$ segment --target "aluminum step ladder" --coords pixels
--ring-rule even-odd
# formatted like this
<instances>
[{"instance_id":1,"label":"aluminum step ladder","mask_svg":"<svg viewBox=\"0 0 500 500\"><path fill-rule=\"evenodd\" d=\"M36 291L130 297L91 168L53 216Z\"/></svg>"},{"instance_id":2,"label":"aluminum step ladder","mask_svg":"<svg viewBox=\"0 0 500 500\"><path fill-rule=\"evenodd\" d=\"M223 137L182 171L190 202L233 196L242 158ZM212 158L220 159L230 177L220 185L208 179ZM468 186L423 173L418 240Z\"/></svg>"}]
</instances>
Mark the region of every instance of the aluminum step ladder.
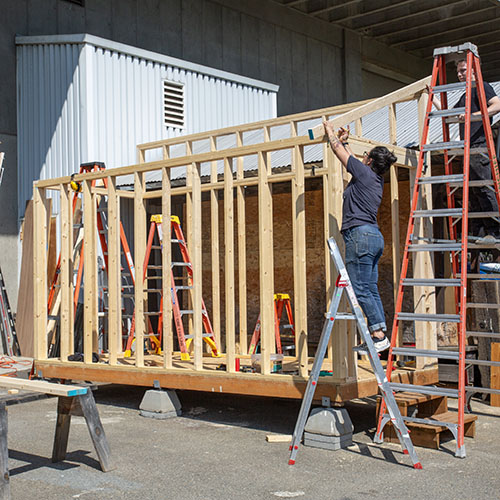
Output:
<instances>
[{"instance_id":1,"label":"aluminum step ladder","mask_svg":"<svg viewBox=\"0 0 500 500\"><path fill-rule=\"evenodd\" d=\"M354 292L352 285L337 245L334 239L330 238L328 242L330 253L339 274L328 310L312 368L293 434L290 452L289 465L295 464L296 457L310 410L318 380L335 320L340 319L355 320L361 337L367 346L368 356L389 415L405 454L409 455L415 469L423 469L415 451L407 429L398 407L393 392L392 385L388 382L370 334L363 314ZM352 313L339 313L338 308L344 291L347 292L347 297Z\"/></svg>"}]
</instances>

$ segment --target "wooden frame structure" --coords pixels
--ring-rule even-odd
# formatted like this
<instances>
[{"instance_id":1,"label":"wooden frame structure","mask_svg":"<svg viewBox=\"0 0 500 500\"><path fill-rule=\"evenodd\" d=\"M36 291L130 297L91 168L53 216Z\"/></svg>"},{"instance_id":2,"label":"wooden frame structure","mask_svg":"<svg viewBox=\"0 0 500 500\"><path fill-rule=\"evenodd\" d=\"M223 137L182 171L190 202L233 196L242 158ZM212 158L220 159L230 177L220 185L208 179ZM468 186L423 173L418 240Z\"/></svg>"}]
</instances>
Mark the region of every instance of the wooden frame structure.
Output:
<instances>
[{"instance_id":1,"label":"wooden frame structure","mask_svg":"<svg viewBox=\"0 0 500 500\"><path fill-rule=\"evenodd\" d=\"M398 167L413 170L417 160L417 152L395 146L397 125L396 103L427 98L425 90L428 77L379 99L318 110L250 124L150 143L138 146L138 164L106 171L77 175L72 179L82 183L85 256L84 277L84 317L83 362L68 362L68 356L74 352L72 261L73 235L70 177L39 181L34 184L34 255L35 285L34 302L36 371L44 377L113 382L148 386L157 381L162 387L297 398L302 396L312 360L308 351L305 184L307 179L315 177L322 180L325 254L326 297L330 297L335 280L326 248L326 239L333 234L340 242L341 200L344 181L341 166L321 136L312 140L306 135L299 135L306 121L332 119L339 126L355 122L356 134L349 140L354 154L359 155L376 144L362 136L362 118L373 112L388 106L388 127L392 148L398 159L390 173L393 273L393 284L399 281L399 220ZM192 361L182 363L174 347L170 300L164 303L163 350L161 355L145 355L143 349L136 349L134 357L124 359L121 339L120 198L133 198L135 276L142 276L146 246L146 205L150 199L160 203L164 222L170 220L173 197L182 198L185 209L184 226L192 262L194 285L189 295L193 313L190 328L194 335ZM284 373L272 373L271 356L274 352L273 206L272 186L287 183L291 187L293 258L293 297L296 339L296 356L284 358ZM259 295L261 318L261 373L243 373L237 370L237 359L248 365L247 296L245 188L253 186L258 195ZM358 364L351 350L356 335L339 321L325 362L334 375L319 383L317 395L341 399L372 395L377 392L376 382L369 369ZM60 200L61 272L60 357L47 358L47 291L46 263L48 190L54 191ZM92 355L98 347L97 265L96 198L105 196L107 200L108 279L107 350L100 362L93 362ZM203 352L202 331L202 294L212 296L211 318L217 341L225 347L221 358L211 358ZM147 330L147 296L145 283L135 280L135 333L137 346L143 345ZM428 383L437 381L437 369L431 364L427 370L404 369L396 371L394 376L403 382ZM202 238L209 238L211 250L211 290L202 289ZM318 168L308 169L304 161L304 148L323 143L323 164ZM172 255L167 244L162 254L163 296L170 297L170 274ZM290 168L272 169L273 154L286 151L292 162ZM161 188L146 190L146 174L152 172L161 179ZM118 188L121 176L133 175L134 191ZM429 345L430 333L424 330L416 335L417 346ZM202 226L202 204L210 206L210 227ZM147 161L149 152L161 150L163 160ZM273 140L277 128L289 131L286 139ZM415 302L420 304L432 295L423 290ZM171 172L175 168L186 182L175 182ZM249 172L244 165L250 158L258 167ZM425 255L419 255L417 265L428 265ZM207 152L193 153L200 144L206 144ZM107 188L92 181L107 178ZM221 148L222 139L229 140L231 147ZM253 135L253 144L246 141L249 133ZM221 263L224 271L222 284L220 277Z\"/></svg>"}]
</instances>

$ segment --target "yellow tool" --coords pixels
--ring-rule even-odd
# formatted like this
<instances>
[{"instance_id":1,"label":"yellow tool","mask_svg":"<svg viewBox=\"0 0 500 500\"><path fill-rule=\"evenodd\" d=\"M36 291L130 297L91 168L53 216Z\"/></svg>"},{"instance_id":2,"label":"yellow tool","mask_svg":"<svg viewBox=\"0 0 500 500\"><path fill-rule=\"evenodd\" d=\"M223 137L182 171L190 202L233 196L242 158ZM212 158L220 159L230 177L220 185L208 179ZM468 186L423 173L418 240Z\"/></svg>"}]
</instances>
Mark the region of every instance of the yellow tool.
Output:
<instances>
[{"instance_id":1,"label":"yellow tool","mask_svg":"<svg viewBox=\"0 0 500 500\"><path fill-rule=\"evenodd\" d=\"M75 174L72 174L70 180L70 186L73 191L78 192L82 192L82 184L79 182L74 180L74 178Z\"/></svg>"}]
</instances>

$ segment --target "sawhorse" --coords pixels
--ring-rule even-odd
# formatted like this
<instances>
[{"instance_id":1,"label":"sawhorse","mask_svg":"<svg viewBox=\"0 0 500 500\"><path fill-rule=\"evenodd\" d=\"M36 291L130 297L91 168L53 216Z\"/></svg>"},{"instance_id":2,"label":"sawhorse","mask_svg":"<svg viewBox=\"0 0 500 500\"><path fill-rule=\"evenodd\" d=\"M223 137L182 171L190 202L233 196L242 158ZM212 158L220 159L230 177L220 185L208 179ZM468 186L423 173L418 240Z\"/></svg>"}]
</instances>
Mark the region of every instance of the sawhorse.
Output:
<instances>
[{"instance_id":1,"label":"sawhorse","mask_svg":"<svg viewBox=\"0 0 500 500\"><path fill-rule=\"evenodd\" d=\"M0 388L25 390L58 396L57 421L52 456L52 462L64 461L66 454L71 418L72 414L84 417L103 472L107 472L113 469L110 458L110 451L98 412L92 392L88 387L65 385L43 381L18 379L0 376ZM8 463L8 441L7 437L8 421L5 401L0 401L0 500L10 499L10 483Z\"/></svg>"}]
</instances>

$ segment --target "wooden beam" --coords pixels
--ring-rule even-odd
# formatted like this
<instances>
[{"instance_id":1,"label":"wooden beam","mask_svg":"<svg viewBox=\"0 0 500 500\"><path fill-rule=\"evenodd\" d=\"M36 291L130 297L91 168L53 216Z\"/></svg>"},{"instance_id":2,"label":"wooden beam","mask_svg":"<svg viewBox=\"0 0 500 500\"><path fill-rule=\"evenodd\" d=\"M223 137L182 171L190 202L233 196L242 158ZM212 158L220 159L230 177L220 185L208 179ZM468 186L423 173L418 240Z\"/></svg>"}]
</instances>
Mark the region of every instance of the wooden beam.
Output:
<instances>
[{"instance_id":1,"label":"wooden beam","mask_svg":"<svg viewBox=\"0 0 500 500\"><path fill-rule=\"evenodd\" d=\"M47 320L47 278L46 274L47 264L47 211L48 203L46 195L46 190L34 187L34 200L33 245L34 250L33 254L34 274L34 311L35 347L34 352L37 359L47 359L47 338L46 334Z\"/></svg>"},{"instance_id":2,"label":"wooden beam","mask_svg":"<svg viewBox=\"0 0 500 500\"><path fill-rule=\"evenodd\" d=\"M248 350L247 313L247 285L246 240L246 228L245 185L240 184L236 187L237 205L237 226L238 266L238 290L239 312L239 354L246 354ZM236 179L243 182L244 180L244 161L242 157L237 157L236 162ZM243 145L241 133L237 133L237 146L240 147Z\"/></svg>"},{"instance_id":3,"label":"wooden beam","mask_svg":"<svg viewBox=\"0 0 500 500\"><path fill-rule=\"evenodd\" d=\"M398 167L393 164L390 169L390 185L392 242L392 273L394 305L396 304L401 267L400 240L399 207L399 194ZM392 103L389 107L389 142L393 144L397 143L397 128L396 105ZM402 345L402 328L398 328L398 339L397 346Z\"/></svg>"},{"instance_id":4,"label":"wooden beam","mask_svg":"<svg viewBox=\"0 0 500 500\"><path fill-rule=\"evenodd\" d=\"M163 364L164 368L172 368L173 343L172 312L172 296L171 287L173 287L171 266L172 258L172 248L170 240L172 232L171 223L171 187L170 170L165 168L162 171L162 231L163 235L162 248L162 296L163 316L162 331L163 339ZM168 151L166 147L163 154L168 156Z\"/></svg>"},{"instance_id":5,"label":"wooden beam","mask_svg":"<svg viewBox=\"0 0 500 500\"><path fill-rule=\"evenodd\" d=\"M259 248L259 275L261 327L261 367L262 374L270 374L271 370L270 361L270 356L274 350L274 278L273 235L273 207L271 186L268 181L270 170L266 155L261 152L258 156L258 173L259 177L258 194Z\"/></svg>"},{"instance_id":6,"label":"wooden beam","mask_svg":"<svg viewBox=\"0 0 500 500\"><path fill-rule=\"evenodd\" d=\"M234 226L234 198L233 175L233 158L226 158L224 161L224 253L225 298L225 328L226 350L226 370L229 372L235 372L235 284Z\"/></svg>"},{"instance_id":7,"label":"wooden beam","mask_svg":"<svg viewBox=\"0 0 500 500\"><path fill-rule=\"evenodd\" d=\"M292 166L295 176L292 186L292 200L293 256L294 298L294 303L295 341L296 351L299 363L299 375L306 377L308 374L308 355L307 300L306 235L305 190L304 165L304 150L302 146L296 146L293 151Z\"/></svg>"},{"instance_id":8,"label":"wooden beam","mask_svg":"<svg viewBox=\"0 0 500 500\"><path fill-rule=\"evenodd\" d=\"M144 262L146 250L146 209L143 195L146 189L145 182L145 175L141 172L134 173L134 189L135 193L134 204L134 254L135 276L135 291L134 295L135 309L135 363L138 368L144 366L144 338L146 331L145 305L144 276Z\"/></svg>"},{"instance_id":9,"label":"wooden beam","mask_svg":"<svg viewBox=\"0 0 500 500\"><path fill-rule=\"evenodd\" d=\"M400 102L403 100L409 100L413 99L422 93L422 92L430 82L430 76L429 76L400 89L372 101L371 102L336 117L330 121L335 128L346 125L366 115L393 103ZM325 137L324 126L321 124L309 130L309 136L311 140Z\"/></svg>"},{"instance_id":10,"label":"wooden beam","mask_svg":"<svg viewBox=\"0 0 500 500\"><path fill-rule=\"evenodd\" d=\"M194 370L203 370L203 333L202 310L202 282L203 278L202 271L202 206L200 184L201 186L201 168L200 164L194 163L190 166L192 185L191 204L192 208L190 253L192 264L192 288L193 322L193 333L194 337L193 341L194 351Z\"/></svg>"},{"instance_id":11,"label":"wooden beam","mask_svg":"<svg viewBox=\"0 0 500 500\"><path fill-rule=\"evenodd\" d=\"M108 338L109 360L110 365L116 365L118 353L121 349L122 341L121 287L121 259L120 230L120 207L119 198L116 192L116 177L108 177L107 183L108 195L107 202L108 212L107 216L108 228L107 240L108 252L108 267L107 271L108 285Z\"/></svg>"},{"instance_id":12,"label":"wooden beam","mask_svg":"<svg viewBox=\"0 0 500 500\"><path fill-rule=\"evenodd\" d=\"M96 204L95 197L91 191L91 181L87 180L83 182L83 211L84 233L84 265L83 269L84 279L84 324L83 331L84 363L92 363L92 354L97 351L98 325L97 304L98 298L97 275L97 241L96 234L97 230L96 213Z\"/></svg>"},{"instance_id":13,"label":"wooden beam","mask_svg":"<svg viewBox=\"0 0 500 500\"><path fill-rule=\"evenodd\" d=\"M16 389L59 396L68 396L68 397L81 395L87 393L89 387L84 387L73 385L67 385L39 380L33 380L19 379L8 377L0 377L0 387L8 389Z\"/></svg>"},{"instance_id":14,"label":"wooden beam","mask_svg":"<svg viewBox=\"0 0 500 500\"><path fill-rule=\"evenodd\" d=\"M221 300L220 295L220 258L219 254L220 250L219 241L219 203L218 196L219 190L215 187L210 190L210 210L211 262L212 290L212 321L215 341L220 350L221 346L221 321L220 304ZM211 164L210 178L212 184L216 185L218 182L217 161L213 161ZM212 136L210 138L210 147L211 151L217 151L216 139Z\"/></svg>"},{"instance_id":15,"label":"wooden beam","mask_svg":"<svg viewBox=\"0 0 500 500\"><path fill-rule=\"evenodd\" d=\"M59 337L60 335L60 357L64 362L72 352L73 343L71 341L74 334L73 303L73 229L72 196L67 185L60 185L60 228L61 238L60 261L60 289L59 294L61 297Z\"/></svg>"}]
</instances>

